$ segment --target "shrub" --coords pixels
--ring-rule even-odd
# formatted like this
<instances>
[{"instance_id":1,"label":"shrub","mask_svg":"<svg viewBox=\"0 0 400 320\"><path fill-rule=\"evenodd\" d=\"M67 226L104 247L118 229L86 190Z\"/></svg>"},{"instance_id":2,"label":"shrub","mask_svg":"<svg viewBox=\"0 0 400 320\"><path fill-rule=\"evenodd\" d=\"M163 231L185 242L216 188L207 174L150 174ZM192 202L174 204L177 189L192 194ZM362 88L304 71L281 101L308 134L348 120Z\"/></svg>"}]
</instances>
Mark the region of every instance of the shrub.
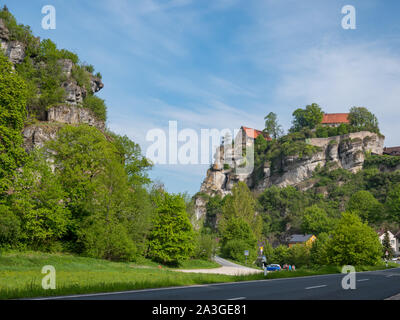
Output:
<instances>
[{"instance_id":1,"label":"shrub","mask_svg":"<svg viewBox=\"0 0 400 320\"><path fill-rule=\"evenodd\" d=\"M332 234L332 238L329 240L328 249L328 260L331 264L338 265L375 265L381 261L382 247L377 234L373 229L366 224L362 222L360 218L356 215L351 213L345 212L342 216Z\"/></svg>"},{"instance_id":2,"label":"shrub","mask_svg":"<svg viewBox=\"0 0 400 320\"><path fill-rule=\"evenodd\" d=\"M245 261L244 250L249 250L250 255L250 259L254 259L257 255L257 241L252 230L250 226L243 218L231 217L226 223L222 236L221 243L221 252L224 257L230 258L239 261Z\"/></svg>"},{"instance_id":3,"label":"shrub","mask_svg":"<svg viewBox=\"0 0 400 320\"><path fill-rule=\"evenodd\" d=\"M99 120L106 121L107 117L107 108L104 100L96 96L90 95L85 98L83 103L83 107L86 108L90 109Z\"/></svg>"},{"instance_id":4,"label":"shrub","mask_svg":"<svg viewBox=\"0 0 400 320\"><path fill-rule=\"evenodd\" d=\"M233 239L228 241L227 241L221 249L221 253L222 253L224 257L232 259L243 263L246 262L245 250L249 250L249 255L247 258L247 263L252 263L257 257L257 246L249 244L246 240L240 239Z\"/></svg>"},{"instance_id":5,"label":"shrub","mask_svg":"<svg viewBox=\"0 0 400 320\"><path fill-rule=\"evenodd\" d=\"M96 219L93 223L86 227L83 227L79 232L79 242L83 244L84 250L82 253L90 257L97 258L106 259L114 261L130 261L135 258L137 250L133 242L128 235L127 231L124 226L116 221L98 220Z\"/></svg>"},{"instance_id":6,"label":"shrub","mask_svg":"<svg viewBox=\"0 0 400 320\"><path fill-rule=\"evenodd\" d=\"M149 257L159 262L167 264L178 265L180 261L185 260L193 255L194 247L194 233L186 212L185 203L182 197L178 195L171 195L167 193L163 193L157 201L158 205L157 211L157 215L154 220L153 227L149 237Z\"/></svg>"},{"instance_id":7,"label":"shrub","mask_svg":"<svg viewBox=\"0 0 400 320\"><path fill-rule=\"evenodd\" d=\"M86 92L91 93L91 86L90 79L90 75L87 71L84 66L74 65L72 69L72 76L77 82L77 84L81 87L83 87L88 91Z\"/></svg>"},{"instance_id":8,"label":"shrub","mask_svg":"<svg viewBox=\"0 0 400 320\"><path fill-rule=\"evenodd\" d=\"M197 237L196 245L194 251L194 258L211 260L214 255L215 255L216 247L216 242L214 236L211 234L198 234Z\"/></svg>"}]
</instances>

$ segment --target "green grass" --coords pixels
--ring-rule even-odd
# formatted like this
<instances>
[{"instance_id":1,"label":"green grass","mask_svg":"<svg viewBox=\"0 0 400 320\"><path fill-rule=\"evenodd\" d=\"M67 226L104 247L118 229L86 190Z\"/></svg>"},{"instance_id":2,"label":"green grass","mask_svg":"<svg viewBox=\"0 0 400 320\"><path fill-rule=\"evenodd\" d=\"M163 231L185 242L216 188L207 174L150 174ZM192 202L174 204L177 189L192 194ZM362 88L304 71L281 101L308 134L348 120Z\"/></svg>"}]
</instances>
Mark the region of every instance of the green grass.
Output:
<instances>
[{"instance_id":1,"label":"green grass","mask_svg":"<svg viewBox=\"0 0 400 320\"><path fill-rule=\"evenodd\" d=\"M0 255L0 299L9 299L66 295L90 293L124 291L151 288L215 283L244 281L265 279L264 274L256 274L245 276L232 276L212 274L180 273L164 266L160 268L158 264L146 259L142 259L134 263L113 262L64 254L50 254L35 252L11 252ZM317 269L299 269L295 272L284 271L268 273L267 279L337 273L341 271L339 267L322 267ZM44 265L53 265L56 269L57 290L45 290L40 286L44 276L41 271ZM179 268L190 269L218 267L214 262L196 260L192 260L182 264ZM357 267L357 271L376 270L385 268L383 265L373 267Z\"/></svg>"},{"instance_id":2,"label":"green grass","mask_svg":"<svg viewBox=\"0 0 400 320\"><path fill-rule=\"evenodd\" d=\"M7 299L77 294L131 290L161 287L178 286L247 280L247 277L240 277L209 274L180 273L171 268L165 267L146 259L142 259L134 263L113 262L64 254L50 254L35 252L16 253L11 251L0 256L0 299ZM42 290L41 281L45 275L41 273L42 267L46 265L53 265L56 270L57 290ZM196 260L192 260L183 263L176 268L189 269L220 267L215 262Z\"/></svg>"}]
</instances>

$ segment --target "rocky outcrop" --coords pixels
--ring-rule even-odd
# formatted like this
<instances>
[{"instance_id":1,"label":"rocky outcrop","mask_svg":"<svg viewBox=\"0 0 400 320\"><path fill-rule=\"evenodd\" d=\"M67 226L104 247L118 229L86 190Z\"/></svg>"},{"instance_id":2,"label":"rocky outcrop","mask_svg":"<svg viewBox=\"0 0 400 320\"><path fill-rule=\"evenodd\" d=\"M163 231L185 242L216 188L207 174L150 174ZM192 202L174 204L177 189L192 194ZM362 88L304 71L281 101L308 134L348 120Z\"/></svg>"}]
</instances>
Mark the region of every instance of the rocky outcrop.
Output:
<instances>
[{"instance_id":1,"label":"rocky outcrop","mask_svg":"<svg viewBox=\"0 0 400 320\"><path fill-rule=\"evenodd\" d=\"M58 61L67 80L63 82L61 86L66 90L66 96L65 103L75 106L81 105L84 99L89 93L86 91L91 90L95 94L105 87L101 79L89 73L90 81L90 88L86 88L78 85L77 81L73 78L72 73L74 66L73 60L65 59L61 59ZM4 52L5 54L13 64L17 64L23 62L25 55L25 46L22 42L16 41L11 41L9 31L5 25L4 21L0 18L0 47ZM36 65L36 68L41 68L45 67L45 62L42 61Z\"/></svg>"},{"instance_id":2,"label":"rocky outcrop","mask_svg":"<svg viewBox=\"0 0 400 320\"><path fill-rule=\"evenodd\" d=\"M25 45L22 43L18 41L10 41L9 32L9 31L6 27L4 22L1 18L0 21L0 47L3 51L5 54L13 64L20 63L24 60L25 54Z\"/></svg>"},{"instance_id":3,"label":"rocky outcrop","mask_svg":"<svg viewBox=\"0 0 400 320\"><path fill-rule=\"evenodd\" d=\"M98 120L91 110L84 108L65 105L53 107L48 110L47 121L60 123L67 124L87 124L91 126L97 127L99 129L103 131L105 129L105 125L104 121Z\"/></svg>"},{"instance_id":4,"label":"rocky outcrop","mask_svg":"<svg viewBox=\"0 0 400 320\"><path fill-rule=\"evenodd\" d=\"M330 169L342 168L352 172L356 172L362 169L366 153L382 154L384 145L384 137L370 132L358 132L340 136L325 138L316 138L307 140L308 144L318 147L318 151L308 157L291 156L281 157L277 158L274 163L266 162L261 173L261 177L258 176L255 182L255 175L251 173L237 173L237 169L243 158L233 159L233 166L227 170L223 169L224 150L222 146L217 150L215 163L208 171L205 179L201 186L200 192L212 196L217 194L224 196L230 193L234 185L239 181L244 181L252 190L261 191L274 185L279 187L294 186L298 186L306 180L311 178L313 173L317 167L323 167L329 164ZM196 213L200 216L205 213L205 204L197 203L199 197L196 197ZM306 188L311 187L307 183Z\"/></svg>"},{"instance_id":5,"label":"rocky outcrop","mask_svg":"<svg viewBox=\"0 0 400 320\"><path fill-rule=\"evenodd\" d=\"M102 131L105 131L105 122L97 119L93 114L91 110L84 108L65 105L49 108L44 121L26 127L23 132L24 142L24 147L27 152L31 152L35 148L41 148L44 144L47 141L55 139L59 130L66 124L70 125L87 124L95 127Z\"/></svg>"},{"instance_id":6,"label":"rocky outcrop","mask_svg":"<svg viewBox=\"0 0 400 320\"><path fill-rule=\"evenodd\" d=\"M75 106L84 104L83 103L83 99L87 96L87 92L85 88L83 87L78 86L76 81L72 79L69 79L62 84L62 85L65 90L66 94L66 103Z\"/></svg>"},{"instance_id":7,"label":"rocky outcrop","mask_svg":"<svg viewBox=\"0 0 400 320\"><path fill-rule=\"evenodd\" d=\"M60 128L62 128L62 125L51 124L47 123L39 123L41 124L31 125L27 127L23 130L24 146L25 150L29 153L36 148L40 148L44 146L45 142L55 139Z\"/></svg>"},{"instance_id":8,"label":"rocky outcrop","mask_svg":"<svg viewBox=\"0 0 400 320\"><path fill-rule=\"evenodd\" d=\"M103 84L101 79L98 77L94 77L96 76L91 75L90 84L91 82L91 89L93 93L97 93L99 91L104 88L104 84Z\"/></svg>"}]
</instances>

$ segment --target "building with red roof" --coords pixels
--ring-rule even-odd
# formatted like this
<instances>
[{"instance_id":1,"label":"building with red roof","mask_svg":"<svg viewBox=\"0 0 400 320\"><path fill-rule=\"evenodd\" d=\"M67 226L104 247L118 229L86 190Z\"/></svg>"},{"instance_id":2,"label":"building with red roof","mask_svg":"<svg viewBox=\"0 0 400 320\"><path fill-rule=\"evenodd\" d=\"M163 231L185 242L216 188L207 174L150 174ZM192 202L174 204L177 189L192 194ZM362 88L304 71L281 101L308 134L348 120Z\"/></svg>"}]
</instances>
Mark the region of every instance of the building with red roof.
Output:
<instances>
[{"instance_id":1,"label":"building with red roof","mask_svg":"<svg viewBox=\"0 0 400 320\"><path fill-rule=\"evenodd\" d=\"M236 140L241 137L242 146L244 147L253 145L256 138L261 135L266 139L264 140L270 141L272 140L267 133L266 133L262 131L247 127L242 126L238 135L237 135L235 143L237 144L240 142Z\"/></svg>"},{"instance_id":2,"label":"building with red roof","mask_svg":"<svg viewBox=\"0 0 400 320\"><path fill-rule=\"evenodd\" d=\"M333 113L331 114L324 114L322 121L322 125L333 127L336 127L340 125L341 124L347 124L350 122L348 118L349 117L349 113Z\"/></svg>"}]
</instances>

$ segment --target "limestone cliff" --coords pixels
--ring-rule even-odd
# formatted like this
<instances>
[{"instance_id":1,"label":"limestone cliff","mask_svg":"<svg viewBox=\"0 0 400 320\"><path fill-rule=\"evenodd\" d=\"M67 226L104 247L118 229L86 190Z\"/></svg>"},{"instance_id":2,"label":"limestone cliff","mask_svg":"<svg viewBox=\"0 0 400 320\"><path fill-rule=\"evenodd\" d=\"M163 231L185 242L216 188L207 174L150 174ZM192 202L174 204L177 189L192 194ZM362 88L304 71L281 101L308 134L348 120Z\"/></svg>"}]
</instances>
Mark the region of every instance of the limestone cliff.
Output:
<instances>
[{"instance_id":1,"label":"limestone cliff","mask_svg":"<svg viewBox=\"0 0 400 320\"><path fill-rule=\"evenodd\" d=\"M60 86L65 90L65 100L59 104L44 110L35 110L35 107L27 106L28 110L31 109L36 116L37 121L33 124L26 126L23 132L25 149L29 152L36 147L41 147L47 141L55 138L59 129L65 124L69 124L73 125L80 124L86 124L97 127L100 130L105 130L105 122L96 118L92 111L83 107L84 98L89 94L94 94L101 90L104 86L100 78L88 72L87 73L90 82L90 86L80 86L73 76L73 69L75 65L70 59L61 59L57 61L61 68L64 79ZM12 63L15 65L22 63L26 55L26 47L22 42L16 41L11 41L10 33L2 19L0 19L0 48ZM46 63L41 61L33 66L38 69L46 67ZM37 96L41 95L40 88ZM37 38L38 43L41 41Z\"/></svg>"},{"instance_id":2,"label":"limestone cliff","mask_svg":"<svg viewBox=\"0 0 400 320\"><path fill-rule=\"evenodd\" d=\"M384 137L374 133L364 131L328 138L315 138L307 140L308 144L318 147L318 151L314 152L311 156L305 157L294 156L278 157L273 163L265 162L261 176L257 177L256 182L253 174L237 174L236 169L241 159L234 159L232 168L225 170L221 164L224 158L226 152L222 146L217 150L215 163L208 171L205 179L201 186L200 193L195 199L196 205L196 214L199 219L206 213L205 209L206 201L201 197L201 193L211 196L218 194L224 196L230 193L234 185L239 181L244 181L253 191L261 191L274 185L279 187L294 186L304 189L312 187L312 184L304 184L303 182L311 178L314 171L317 167L323 167L329 164L330 168L342 168L352 172L356 172L362 169L366 152L382 155L384 144Z\"/></svg>"}]
</instances>

